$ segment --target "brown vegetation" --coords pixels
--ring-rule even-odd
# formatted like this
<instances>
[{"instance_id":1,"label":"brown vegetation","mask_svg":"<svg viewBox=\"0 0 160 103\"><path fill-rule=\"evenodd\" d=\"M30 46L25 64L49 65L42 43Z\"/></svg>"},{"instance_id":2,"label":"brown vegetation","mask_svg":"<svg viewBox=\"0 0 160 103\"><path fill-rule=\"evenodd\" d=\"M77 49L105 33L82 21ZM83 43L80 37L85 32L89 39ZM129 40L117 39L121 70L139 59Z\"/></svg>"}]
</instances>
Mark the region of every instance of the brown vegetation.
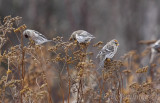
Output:
<instances>
[{"instance_id":1,"label":"brown vegetation","mask_svg":"<svg viewBox=\"0 0 160 103\"><path fill-rule=\"evenodd\" d=\"M97 70L98 67L92 52L91 51L87 52L87 47L90 46L98 51L102 46L103 42L99 42L93 45L87 44L79 44L75 41L71 42L67 41L63 41L63 37L59 37L53 38L55 44L45 45L35 45L31 39L27 46L23 46L23 37L22 32L27 28L25 24L20 26L16 28L17 24L22 18L17 16L13 18L10 16L6 16L0 26L0 45L1 51L0 60L1 64L0 83L0 102L9 103L7 102L20 103L136 103L134 102L141 103L143 102L148 103L156 103L160 102L159 75L160 77L159 65L153 64L143 65L139 62L151 52L145 50L141 53L137 53L135 49L127 53L119 60L106 61L103 69ZM12 42L9 42L12 46L2 52L2 48L6 42L11 40L8 37L11 33L16 36L21 38L16 40L19 40L20 44L15 46ZM154 69L154 77L149 77L147 74L148 68Z\"/></svg>"}]
</instances>

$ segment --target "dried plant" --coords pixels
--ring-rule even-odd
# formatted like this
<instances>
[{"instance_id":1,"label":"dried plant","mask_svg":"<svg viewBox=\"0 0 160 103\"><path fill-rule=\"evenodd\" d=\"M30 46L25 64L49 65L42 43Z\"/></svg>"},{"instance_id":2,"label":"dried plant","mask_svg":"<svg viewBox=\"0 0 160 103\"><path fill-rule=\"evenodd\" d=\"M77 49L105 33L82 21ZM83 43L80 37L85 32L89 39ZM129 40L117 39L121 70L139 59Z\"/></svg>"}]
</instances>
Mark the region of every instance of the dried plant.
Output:
<instances>
[{"instance_id":1,"label":"dried plant","mask_svg":"<svg viewBox=\"0 0 160 103\"><path fill-rule=\"evenodd\" d=\"M152 64L144 65L140 62L146 57L149 56L150 49L146 49L141 52L137 52L136 50L132 50L127 53L123 55L121 59L117 60L114 59L109 61L107 59L104 61L104 65L101 70L97 70L98 66L92 51L88 50L88 46L92 47L95 50L99 51L102 47L103 42L100 41L92 46L90 43L79 43L76 41L64 41L62 37L56 36L58 37L53 38L54 44L50 43L42 45L35 45L34 41L30 37L29 43L24 47L23 31L27 29L27 27L25 24L21 25L17 25L23 19L20 17L15 17L7 16L0 24L0 48L1 52L0 59L1 64L0 83L0 102L5 103L11 102L16 103L136 103L134 102L141 103L159 103L160 101L159 92L160 94L160 72L158 63L160 59L158 58L156 62ZM11 46L6 49L2 51L4 44L12 39L7 36L10 34L15 35L15 39L19 40L19 45L15 45L11 42ZM154 74L152 78L147 74L149 69L152 69ZM148 44L152 42L141 42L143 44Z\"/></svg>"}]
</instances>

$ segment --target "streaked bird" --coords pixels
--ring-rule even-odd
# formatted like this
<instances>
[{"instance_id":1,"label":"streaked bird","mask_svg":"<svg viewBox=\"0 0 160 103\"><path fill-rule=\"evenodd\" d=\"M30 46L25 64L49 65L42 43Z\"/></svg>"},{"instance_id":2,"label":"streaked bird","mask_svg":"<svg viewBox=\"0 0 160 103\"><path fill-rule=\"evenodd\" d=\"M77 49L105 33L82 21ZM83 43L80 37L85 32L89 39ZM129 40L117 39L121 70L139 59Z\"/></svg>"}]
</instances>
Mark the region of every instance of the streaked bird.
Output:
<instances>
[{"instance_id":1,"label":"streaked bird","mask_svg":"<svg viewBox=\"0 0 160 103\"><path fill-rule=\"evenodd\" d=\"M23 33L23 34L26 38L30 38L34 41L36 45L40 45L44 43L52 41L53 40L48 40L45 36L37 31L28 29L26 29Z\"/></svg>"},{"instance_id":2,"label":"streaked bird","mask_svg":"<svg viewBox=\"0 0 160 103\"><path fill-rule=\"evenodd\" d=\"M118 41L115 39L114 39L109 42L101 49L96 57L96 58L100 58L100 62L99 67L100 65L99 69L100 68L104 65L104 61L107 59L109 59L113 58L113 57L117 51L117 49L119 45Z\"/></svg>"},{"instance_id":3,"label":"streaked bird","mask_svg":"<svg viewBox=\"0 0 160 103\"><path fill-rule=\"evenodd\" d=\"M156 58L158 53L160 53L160 40L158 40L152 45L151 46L151 54L150 63L153 63L154 59Z\"/></svg>"},{"instance_id":4,"label":"streaked bird","mask_svg":"<svg viewBox=\"0 0 160 103\"><path fill-rule=\"evenodd\" d=\"M70 40L72 40L73 39L78 41L78 43L87 43L91 41L91 39L96 38L94 36L86 31L82 30L76 30L78 31L74 31L71 35Z\"/></svg>"}]
</instances>

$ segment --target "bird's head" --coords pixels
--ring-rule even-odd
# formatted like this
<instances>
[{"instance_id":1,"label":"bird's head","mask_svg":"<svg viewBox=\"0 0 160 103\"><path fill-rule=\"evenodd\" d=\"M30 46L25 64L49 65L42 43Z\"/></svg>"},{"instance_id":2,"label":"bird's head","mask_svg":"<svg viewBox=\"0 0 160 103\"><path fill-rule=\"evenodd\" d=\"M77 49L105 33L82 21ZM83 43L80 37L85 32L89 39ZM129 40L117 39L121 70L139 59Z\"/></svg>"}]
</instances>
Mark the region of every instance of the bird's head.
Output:
<instances>
[{"instance_id":1,"label":"bird's head","mask_svg":"<svg viewBox=\"0 0 160 103\"><path fill-rule=\"evenodd\" d=\"M119 46L119 44L118 40L114 39L112 41L111 39L111 44L118 46Z\"/></svg>"},{"instance_id":2,"label":"bird's head","mask_svg":"<svg viewBox=\"0 0 160 103\"><path fill-rule=\"evenodd\" d=\"M27 29L24 31L23 30L23 35L27 38L29 38L31 33L30 34L31 30Z\"/></svg>"},{"instance_id":3,"label":"bird's head","mask_svg":"<svg viewBox=\"0 0 160 103\"><path fill-rule=\"evenodd\" d=\"M160 40L158 40L155 42L156 43L152 45L152 49L153 48L158 52L160 52Z\"/></svg>"},{"instance_id":4,"label":"bird's head","mask_svg":"<svg viewBox=\"0 0 160 103\"><path fill-rule=\"evenodd\" d=\"M70 37L69 40L71 41L76 39L76 34L77 33L73 32Z\"/></svg>"}]
</instances>

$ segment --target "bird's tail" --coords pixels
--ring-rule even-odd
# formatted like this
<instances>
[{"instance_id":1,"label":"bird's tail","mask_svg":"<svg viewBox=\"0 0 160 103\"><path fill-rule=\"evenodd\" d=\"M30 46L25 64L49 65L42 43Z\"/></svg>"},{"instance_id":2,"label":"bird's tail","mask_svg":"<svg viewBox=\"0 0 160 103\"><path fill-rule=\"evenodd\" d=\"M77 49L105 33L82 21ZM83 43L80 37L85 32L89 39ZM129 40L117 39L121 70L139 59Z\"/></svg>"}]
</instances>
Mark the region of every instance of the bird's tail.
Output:
<instances>
[{"instance_id":1,"label":"bird's tail","mask_svg":"<svg viewBox=\"0 0 160 103\"><path fill-rule=\"evenodd\" d=\"M99 64L98 69L97 70L101 69L104 65L104 63L105 59L103 59Z\"/></svg>"},{"instance_id":2,"label":"bird's tail","mask_svg":"<svg viewBox=\"0 0 160 103\"><path fill-rule=\"evenodd\" d=\"M99 57L99 53L96 57L97 59Z\"/></svg>"},{"instance_id":3,"label":"bird's tail","mask_svg":"<svg viewBox=\"0 0 160 103\"><path fill-rule=\"evenodd\" d=\"M92 38L91 36L92 39L97 38L93 36Z\"/></svg>"},{"instance_id":4,"label":"bird's tail","mask_svg":"<svg viewBox=\"0 0 160 103\"><path fill-rule=\"evenodd\" d=\"M54 40L52 40L47 40L47 42L50 42Z\"/></svg>"},{"instance_id":5,"label":"bird's tail","mask_svg":"<svg viewBox=\"0 0 160 103\"><path fill-rule=\"evenodd\" d=\"M96 57L97 59L100 55L100 52L99 52Z\"/></svg>"},{"instance_id":6,"label":"bird's tail","mask_svg":"<svg viewBox=\"0 0 160 103\"><path fill-rule=\"evenodd\" d=\"M150 60L150 64L153 63L154 59L156 59L156 57L157 51L156 53L155 49L152 48L151 51Z\"/></svg>"}]
</instances>

